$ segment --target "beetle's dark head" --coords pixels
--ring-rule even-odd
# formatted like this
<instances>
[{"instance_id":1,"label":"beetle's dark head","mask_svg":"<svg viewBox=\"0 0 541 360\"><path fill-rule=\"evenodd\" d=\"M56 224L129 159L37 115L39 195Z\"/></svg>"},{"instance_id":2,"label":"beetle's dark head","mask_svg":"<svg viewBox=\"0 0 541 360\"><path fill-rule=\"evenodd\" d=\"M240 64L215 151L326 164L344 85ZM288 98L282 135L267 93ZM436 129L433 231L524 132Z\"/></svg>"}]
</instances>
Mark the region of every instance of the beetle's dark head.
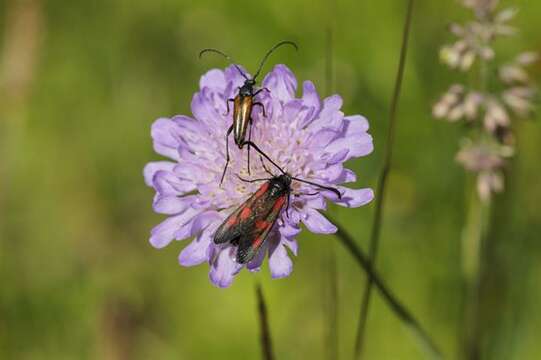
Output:
<instances>
[{"instance_id":1,"label":"beetle's dark head","mask_svg":"<svg viewBox=\"0 0 541 360\"><path fill-rule=\"evenodd\" d=\"M254 88L256 81L253 79L246 79L243 85L239 90L239 95L244 96L253 96Z\"/></svg>"}]
</instances>

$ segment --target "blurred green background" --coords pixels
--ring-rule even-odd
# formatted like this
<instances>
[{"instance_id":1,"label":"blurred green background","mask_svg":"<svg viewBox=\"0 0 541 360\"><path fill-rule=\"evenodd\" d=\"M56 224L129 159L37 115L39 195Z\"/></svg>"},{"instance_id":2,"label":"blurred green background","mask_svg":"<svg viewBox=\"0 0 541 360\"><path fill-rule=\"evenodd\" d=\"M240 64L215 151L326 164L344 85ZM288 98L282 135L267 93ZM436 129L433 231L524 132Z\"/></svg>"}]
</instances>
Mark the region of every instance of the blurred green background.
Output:
<instances>
[{"instance_id":1,"label":"blurred green background","mask_svg":"<svg viewBox=\"0 0 541 360\"><path fill-rule=\"evenodd\" d=\"M198 50L213 46L228 52L249 69L254 69L263 53L278 40L291 39L300 44L299 52L279 51L270 59L267 71L273 63L287 63L301 81L311 79L325 95L325 28L334 20L335 90L344 97L344 111L348 114L362 113L369 119L375 142L375 153L349 164L359 173L357 187L374 186L381 165L390 98L397 65L406 1L391 0L371 1L336 0L331 11L327 1L193 1L171 0L144 1L110 0L80 1L0 0L0 359L243 359L260 357L254 286L256 279L263 281L277 359L323 359L325 354L327 271L324 263L334 236L314 236L305 231L300 237L300 252L291 277L272 281L266 267L257 275L242 272L229 290L213 288L207 277L208 266L185 268L178 266L177 255L187 243L175 242L159 252L148 244L149 230L164 218L151 212L153 190L143 185L142 170L146 162L160 159L152 150L149 128L157 117L190 113L190 102L201 75L210 68L226 66L220 58L197 59ZM463 129L431 118L431 105L457 76L438 62L438 48L452 37L445 31L448 22L468 19L469 13L452 0L416 2L397 131L394 166L390 178L378 268L390 286L433 336L448 358L459 358L464 290L461 279L460 236L465 217L467 175L453 160ZM510 168L506 194L497 197L484 277L482 316L484 359L539 359L541 326L541 186L541 129L536 121L518 121L515 126L519 151ZM376 294L368 322L367 359L421 359L423 355L413 338ZM339 346L341 358L350 358L364 274L341 245L335 244L339 275ZM498 56L505 58L525 49L541 50L541 2L532 0L504 1L521 9L514 23L521 30L517 36L499 43ZM373 211L372 205L357 209L331 208L331 213L366 248ZM541 78L540 64L533 69L535 78Z\"/></svg>"}]
</instances>

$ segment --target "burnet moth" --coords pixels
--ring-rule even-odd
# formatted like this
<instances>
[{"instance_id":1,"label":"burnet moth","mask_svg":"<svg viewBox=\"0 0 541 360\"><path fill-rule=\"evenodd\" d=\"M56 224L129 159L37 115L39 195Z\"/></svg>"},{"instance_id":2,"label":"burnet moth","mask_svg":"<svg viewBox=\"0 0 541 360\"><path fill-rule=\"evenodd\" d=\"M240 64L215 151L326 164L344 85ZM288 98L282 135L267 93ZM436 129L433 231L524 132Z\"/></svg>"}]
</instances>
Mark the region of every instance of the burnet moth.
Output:
<instances>
[{"instance_id":1,"label":"burnet moth","mask_svg":"<svg viewBox=\"0 0 541 360\"><path fill-rule=\"evenodd\" d=\"M232 63L245 80L244 84L238 88L238 92L235 98L231 98L226 101L227 111L229 115L229 103L233 101L233 123L229 128L226 135L226 161L221 179L220 184L223 182L230 159L228 144L229 135L233 132L235 144L241 149L248 144L248 173L250 173L250 157L252 118L252 110L255 105L261 107L264 117L266 117L265 107L262 103L254 100L255 96L264 90L271 92L267 88L255 89L256 81L268 57L279 47L285 45L292 45L297 51L298 47L294 42L288 41L281 41L272 47L266 54L261 61L256 73L252 78L248 77L230 56L216 49L211 48L203 49L199 54L200 59L205 52L213 52L223 56ZM248 134L248 141L246 141L246 135L249 125L250 127Z\"/></svg>"},{"instance_id":2,"label":"burnet moth","mask_svg":"<svg viewBox=\"0 0 541 360\"><path fill-rule=\"evenodd\" d=\"M236 263L245 264L251 261L261 248L270 232L285 206L288 217L289 199L291 192L291 182L294 180L331 191L341 198L341 194L336 188L325 186L309 181L294 177L284 171L267 157L269 161L281 171L281 175L275 176L263 165L265 169L272 177L264 179L245 180L239 177L242 181L251 182L265 181L254 194L243 203L231 214L225 220L216 231L213 240L216 245L229 244L237 246Z\"/></svg>"}]
</instances>

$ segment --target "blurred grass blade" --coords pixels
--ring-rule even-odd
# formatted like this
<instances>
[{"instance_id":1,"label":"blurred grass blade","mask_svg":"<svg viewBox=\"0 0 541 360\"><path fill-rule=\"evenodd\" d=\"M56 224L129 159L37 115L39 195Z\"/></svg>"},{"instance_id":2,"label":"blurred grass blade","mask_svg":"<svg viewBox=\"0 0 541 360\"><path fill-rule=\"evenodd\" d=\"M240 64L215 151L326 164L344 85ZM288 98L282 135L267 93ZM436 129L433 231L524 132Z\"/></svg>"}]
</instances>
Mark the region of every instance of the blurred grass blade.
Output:
<instances>
[{"instance_id":1,"label":"blurred grass blade","mask_svg":"<svg viewBox=\"0 0 541 360\"><path fill-rule=\"evenodd\" d=\"M325 263L326 271L328 275L328 280L327 284L328 289L325 293L325 297L327 301L325 308L327 315L326 337L327 357L330 360L338 360L339 356L338 349L339 334L338 323L339 304L338 285L338 273L335 249L335 244L331 241L328 251L325 255L326 259ZM325 68L325 81L326 95L329 97L334 90L334 73L333 54L334 42L333 35L335 12L336 4L334 0L327 1L328 10L328 23L326 31L326 45Z\"/></svg>"},{"instance_id":2,"label":"blurred grass blade","mask_svg":"<svg viewBox=\"0 0 541 360\"><path fill-rule=\"evenodd\" d=\"M380 231L382 222L386 181L391 167L392 155L396 124L396 115L404 71L413 9L413 0L409 0L407 8L403 32L402 42L398 67L393 94L390 107L389 124L385 146L384 161L383 168L379 177L377 186L375 204L375 211L369 247L369 257L371 262L375 264L379 246ZM368 277L364 290L362 299L354 351L354 360L362 356L363 346L367 319L370 303L372 288L372 280Z\"/></svg>"},{"instance_id":3,"label":"blurred grass blade","mask_svg":"<svg viewBox=\"0 0 541 360\"><path fill-rule=\"evenodd\" d=\"M402 303L394 295L374 269L369 259L357 245L351 236L343 230L339 223L329 217L329 220L336 224L339 230L335 234L365 272L373 284L380 293L387 304L391 309L409 329L418 340L425 351L434 359L442 359L443 357L439 349L426 331L422 328L420 324Z\"/></svg>"},{"instance_id":4,"label":"blurred grass blade","mask_svg":"<svg viewBox=\"0 0 541 360\"><path fill-rule=\"evenodd\" d=\"M262 354L262 358L265 360L273 360L274 358L272 349L272 345L270 329L268 320L268 316L267 309L264 297L260 283L257 283L256 287L257 307L259 317L260 331L260 338Z\"/></svg>"}]
</instances>

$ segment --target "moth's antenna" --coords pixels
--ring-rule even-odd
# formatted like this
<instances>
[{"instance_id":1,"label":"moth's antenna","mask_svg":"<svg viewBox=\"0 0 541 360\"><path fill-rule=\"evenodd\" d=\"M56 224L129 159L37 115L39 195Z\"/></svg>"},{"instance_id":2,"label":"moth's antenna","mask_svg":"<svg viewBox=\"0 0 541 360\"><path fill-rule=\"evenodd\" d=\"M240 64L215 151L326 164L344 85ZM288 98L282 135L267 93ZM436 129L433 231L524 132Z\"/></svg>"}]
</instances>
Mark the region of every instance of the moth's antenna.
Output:
<instances>
[{"instance_id":1,"label":"moth's antenna","mask_svg":"<svg viewBox=\"0 0 541 360\"><path fill-rule=\"evenodd\" d=\"M270 180L268 178L250 179L246 179L242 177L237 174L236 176L242 181L245 182L249 183L253 183L261 181L266 181Z\"/></svg>"},{"instance_id":2,"label":"moth's antenna","mask_svg":"<svg viewBox=\"0 0 541 360\"><path fill-rule=\"evenodd\" d=\"M337 195L340 200L341 198L341 193L335 188L322 185L321 185L317 183L306 180L305 180L291 176L291 178L300 182L306 183L317 187L331 191Z\"/></svg>"},{"instance_id":3,"label":"moth's antenna","mask_svg":"<svg viewBox=\"0 0 541 360\"><path fill-rule=\"evenodd\" d=\"M277 168L279 169L282 174L286 175L286 172L272 160L261 150L260 151L259 147L252 142L250 141L246 141L242 144L245 145L249 145L255 149L258 152L266 159Z\"/></svg>"},{"instance_id":4,"label":"moth's antenna","mask_svg":"<svg viewBox=\"0 0 541 360\"><path fill-rule=\"evenodd\" d=\"M294 42L290 41L282 41L272 47L266 54L260 63L259 67L253 78L254 81L258 76L259 75L262 68L268 57L278 48L283 45L289 45L293 46L298 51L298 47Z\"/></svg>"},{"instance_id":5,"label":"moth's antenna","mask_svg":"<svg viewBox=\"0 0 541 360\"><path fill-rule=\"evenodd\" d=\"M244 73L241 69L232 58L228 55L216 49L212 48L205 48L207 49L203 49L199 54L199 58L201 58L204 53L209 52L213 52L223 56L224 57L232 63L232 64L246 80L250 80L249 79Z\"/></svg>"}]
</instances>

